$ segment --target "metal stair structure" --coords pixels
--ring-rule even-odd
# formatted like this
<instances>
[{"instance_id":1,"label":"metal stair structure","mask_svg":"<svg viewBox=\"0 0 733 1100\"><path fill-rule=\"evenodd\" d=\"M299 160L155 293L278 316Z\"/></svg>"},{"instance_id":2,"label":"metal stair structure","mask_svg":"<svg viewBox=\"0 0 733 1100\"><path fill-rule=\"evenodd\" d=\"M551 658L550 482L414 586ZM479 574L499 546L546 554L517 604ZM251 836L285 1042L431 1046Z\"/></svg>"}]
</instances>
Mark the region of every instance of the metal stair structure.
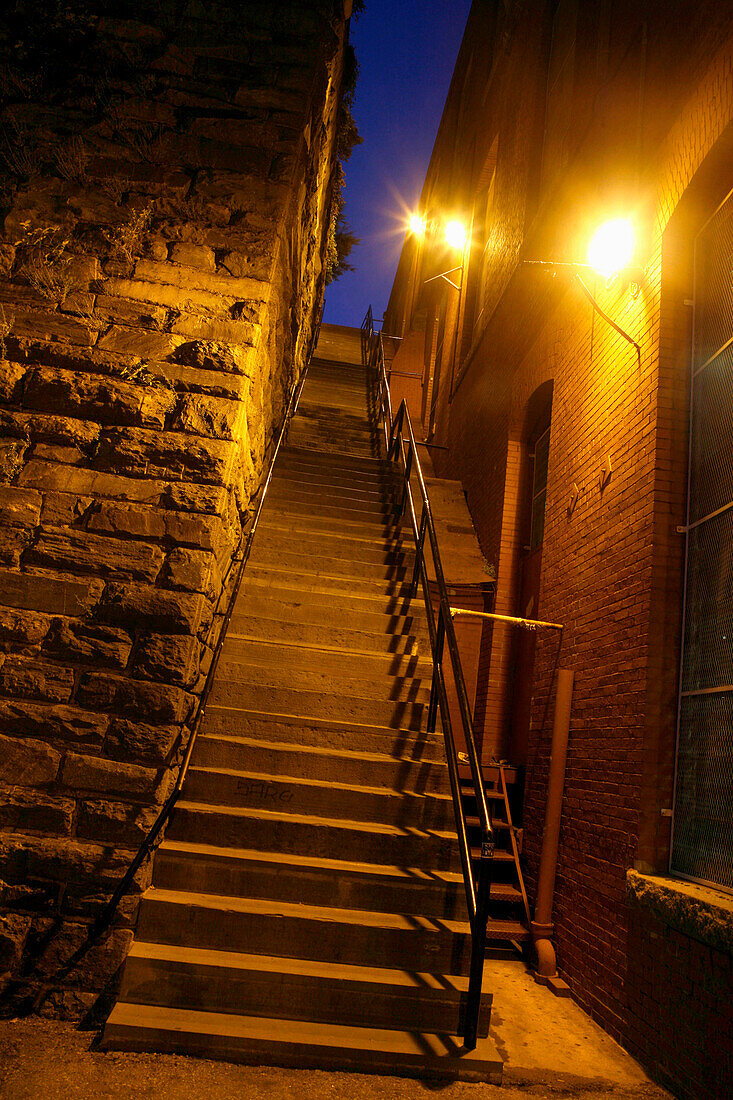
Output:
<instances>
[{"instance_id":1,"label":"metal stair structure","mask_svg":"<svg viewBox=\"0 0 733 1100\"><path fill-rule=\"evenodd\" d=\"M462 1041L472 942L443 735L426 732L432 669L425 608L410 595L416 548L408 525L395 523L394 503L401 490L381 439L368 368L362 365L357 330L337 360L313 359L286 445L280 451L185 782L164 839L155 853L152 884L141 900L135 940L125 965L120 996L106 1024L101 1045L106 1049L171 1051L253 1063L329 1068L498 1083L503 1066L489 1034L491 994L482 993L475 1048Z\"/></svg>"}]
</instances>

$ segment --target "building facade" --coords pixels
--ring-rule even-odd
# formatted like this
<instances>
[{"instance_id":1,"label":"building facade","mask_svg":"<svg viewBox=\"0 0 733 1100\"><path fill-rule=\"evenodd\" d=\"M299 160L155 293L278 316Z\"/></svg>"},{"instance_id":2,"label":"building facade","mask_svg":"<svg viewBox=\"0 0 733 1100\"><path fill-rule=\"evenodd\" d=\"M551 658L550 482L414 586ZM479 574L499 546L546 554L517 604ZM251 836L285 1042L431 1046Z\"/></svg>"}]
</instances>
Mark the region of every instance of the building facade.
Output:
<instances>
[{"instance_id":1,"label":"building facade","mask_svg":"<svg viewBox=\"0 0 733 1100\"><path fill-rule=\"evenodd\" d=\"M420 201L420 221L405 240L383 328L401 340L392 364L393 405L403 395L423 429L438 476L461 479L485 557L497 568L496 613L562 625L532 632L498 623L484 630L475 714L485 760L503 757L524 768L524 850L530 887L535 885L541 843L556 670L570 668L575 676L554 913L558 966L581 1005L680 1096L720 1097L731 1087L731 930L733 767L732 565L733 290L730 279L733 231L733 9L729 3L597 3L476 0L472 7ZM619 270L597 271L586 256L596 228L610 221L613 244L630 231L634 248Z\"/></svg>"}]
</instances>

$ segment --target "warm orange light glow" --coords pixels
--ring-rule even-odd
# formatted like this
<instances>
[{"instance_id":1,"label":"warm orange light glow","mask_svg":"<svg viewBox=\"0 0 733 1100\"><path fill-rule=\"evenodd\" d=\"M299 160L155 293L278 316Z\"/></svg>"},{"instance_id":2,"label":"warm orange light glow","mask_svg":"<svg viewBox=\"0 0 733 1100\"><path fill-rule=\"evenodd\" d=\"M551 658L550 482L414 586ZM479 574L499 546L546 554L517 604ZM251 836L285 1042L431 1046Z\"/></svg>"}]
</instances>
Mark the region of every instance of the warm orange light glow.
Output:
<instances>
[{"instance_id":1,"label":"warm orange light glow","mask_svg":"<svg viewBox=\"0 0 733 1100\"><path fill-rule=\"evenodd\" d=\"M629 266L634 250L634 231L631 222L624 218L616 218L606 222L597 229L589 245L587 258L589 264L600 274L608 278L616 274L624 268Z\"/></svg>"},{"instance_id":2,"label":"warm orange light glow","mask_svg":"<svg viewBox=\"0 0 733 1100\"><path fill-rule=\"evenodd\" d=\"M465 246L467 238L466 229L460 221L452 220L445 225L445 238L448 245L452 248L462 250Z\"/></svg>"},{"instance_id":3,"label":"warm orange light glow","mask_svg":"<svg viewBox=\"0 0 733 1100\"><path fill-rule=\"evenodd\" d=\"M424 217L417 213L413 213L409 215L408 226L409 232L418 237L424 236L426 227L426 223Z\"/></svg>"}]
</instances>

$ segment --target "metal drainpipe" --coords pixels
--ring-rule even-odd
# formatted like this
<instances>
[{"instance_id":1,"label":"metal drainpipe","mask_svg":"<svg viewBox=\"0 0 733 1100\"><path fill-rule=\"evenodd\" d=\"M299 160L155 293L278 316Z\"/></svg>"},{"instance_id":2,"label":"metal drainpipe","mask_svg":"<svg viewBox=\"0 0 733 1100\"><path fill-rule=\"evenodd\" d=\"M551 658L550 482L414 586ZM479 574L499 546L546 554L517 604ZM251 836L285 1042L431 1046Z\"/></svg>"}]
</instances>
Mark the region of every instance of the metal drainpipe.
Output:
<instances>
[{"instance_id":1,"label":"metal drainpipe","mask_svg":"<svg viewBox=\"0 0 733 1100\"><path fill-rule=\"evenodd\" d=\"M574 674L571 670L559 670L557 684L545 817L534 918L531 927L537 959L535 979L538 983L547 985L558 995L569 995L569 986L557 976L556 953L551 939L553 932L552 913L564 783Z\"/></svg>"}]
</instances>

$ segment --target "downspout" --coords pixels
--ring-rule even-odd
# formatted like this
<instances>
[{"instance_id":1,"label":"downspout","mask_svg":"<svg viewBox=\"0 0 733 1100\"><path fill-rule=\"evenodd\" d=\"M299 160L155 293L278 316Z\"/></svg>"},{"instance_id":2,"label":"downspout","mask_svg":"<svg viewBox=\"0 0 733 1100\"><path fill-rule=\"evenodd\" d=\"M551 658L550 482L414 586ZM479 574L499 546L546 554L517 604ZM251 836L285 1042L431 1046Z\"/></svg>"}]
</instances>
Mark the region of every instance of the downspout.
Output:
<instances>
[{"instance_id":1,"label":"downspout","mask_svg":"<svg viewBox=\"0 0 733 1100\"><path fill-rule=\"evenodd\" d=\"M534 919L531 926L537 960L535 979L539 984L547 985L556 995L568 996L571 988L558 976L556 954L552 939L553 932L552 913L561 817L574 673L570 670L559 670L558 675L545 815Z\"/></svg>"}]
</instances>

